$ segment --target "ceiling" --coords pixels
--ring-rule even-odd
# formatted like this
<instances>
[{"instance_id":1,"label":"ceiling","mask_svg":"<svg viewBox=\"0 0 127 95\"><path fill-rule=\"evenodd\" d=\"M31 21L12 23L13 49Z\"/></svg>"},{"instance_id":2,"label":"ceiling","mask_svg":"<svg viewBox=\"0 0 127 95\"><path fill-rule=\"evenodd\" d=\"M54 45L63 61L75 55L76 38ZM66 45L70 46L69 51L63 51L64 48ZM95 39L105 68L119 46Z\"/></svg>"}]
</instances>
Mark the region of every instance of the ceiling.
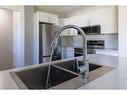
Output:
<instances>
[{"instance_id":1,"label":"ceiling","mask_svg":"<svg viewBox=\"0 0 127 95\"><path fill-rule=\"evenodd\" d=\"M61 17L65 17L69 14L73 12L78 11L80 9L86 9L90 7L91 6L75 6L69 5L71 6L35 6L36 10L50 13L56 14L60 16Z\"/></svg>"},{"instance_id":2,"label":"ceiling","mask_svg":"<svg viewBox=\"0 0 127 95\"><path fill-rule=\"evenodd\" d=\"M85 6L81 5L80 6L78 5L66 5L68 6L64 5L58 5L52 6L44 5L42 6L35 6L35 11L41 11L50 13L58 15L60 17L64 17L64 18L73 16L77 15L82 14L85 12L88 12L96 10L102 8L108 7L110 6L106 6L100 5L102 6L98 5L94 6L96 5L92 6L94 5L83 5Z\"/></svg>"}]
</instances>

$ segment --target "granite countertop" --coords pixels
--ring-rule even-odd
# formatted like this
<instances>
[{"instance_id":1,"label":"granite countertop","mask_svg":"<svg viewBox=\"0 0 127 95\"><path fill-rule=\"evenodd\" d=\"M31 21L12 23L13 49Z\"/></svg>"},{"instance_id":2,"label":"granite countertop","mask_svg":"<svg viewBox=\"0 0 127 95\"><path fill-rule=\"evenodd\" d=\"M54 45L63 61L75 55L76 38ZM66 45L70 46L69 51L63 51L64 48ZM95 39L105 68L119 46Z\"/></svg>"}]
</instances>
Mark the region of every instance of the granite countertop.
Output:
<instances>
[{"instance_id":1,"label":"granite countertop","mask_svg":"<svg viewBox=\"0 0 127 95\"><path fill-rule=\"evenodd\" d=\"M127 58L118 57L112 56L101 55L97 54L92 54L94 55L88 55L88 58L90 62L97 64L104 65L116 68L111 71L100 77L95 80L92 81L78 89L127 89L127 81L126 83L127 76L126 71L127 73ZM14 70L20 70L26 68L32 68L37 66L41 66L39 65L34 65L26 67L25 67L14 69L3 71L0 72L0 89L18 89L18 87L12 78L9 73L10 72Z\"/></svg>"}]
</instances>

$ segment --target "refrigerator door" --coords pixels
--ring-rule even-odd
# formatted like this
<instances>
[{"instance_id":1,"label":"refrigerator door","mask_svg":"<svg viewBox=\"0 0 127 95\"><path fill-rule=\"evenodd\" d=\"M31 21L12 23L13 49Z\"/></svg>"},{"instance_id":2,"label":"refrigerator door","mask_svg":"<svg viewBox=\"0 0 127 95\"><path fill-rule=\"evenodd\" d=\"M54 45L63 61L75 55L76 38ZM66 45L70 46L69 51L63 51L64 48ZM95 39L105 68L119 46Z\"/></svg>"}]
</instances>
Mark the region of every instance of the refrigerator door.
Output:
<instances>
[{"instance_id":1,"label":"refrigerator door","mask_svg":"<svg viewBox=\"0 0 127 95\"><path fill-rule=\"evenodd\" d=\"M40 23L39 26L39 61L40 63L49 62L50 54L50 46L52 41L57 29L57 26L56 26L52 24L50 24Z\"/></svg>"}]
</instances>

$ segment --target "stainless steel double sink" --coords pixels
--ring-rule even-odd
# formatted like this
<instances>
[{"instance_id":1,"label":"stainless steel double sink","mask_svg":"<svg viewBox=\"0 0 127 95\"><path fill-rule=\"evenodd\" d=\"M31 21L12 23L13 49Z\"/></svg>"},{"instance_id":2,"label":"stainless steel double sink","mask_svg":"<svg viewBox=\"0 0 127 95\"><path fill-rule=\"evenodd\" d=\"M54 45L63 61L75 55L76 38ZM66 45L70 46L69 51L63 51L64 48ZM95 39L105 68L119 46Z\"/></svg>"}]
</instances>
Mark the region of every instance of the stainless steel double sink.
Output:
<instances>
[{"instance_id":1,"label":"stainless steel double sink","mask_svg":"<svg viewBox=\"0 0 127 95\"><path fill-rule=\"evenodd\" d=\"M39 66L39 67L28 68L28 69L10 72L10 73L12 77L13 78L20 89L72 89L76 89L84 85L84 82L80 79L78 70L76 66L76 61L74 60L67 60L69 61L57 62L52 64L51 67L50 71L49 84L47 88L46 88L46 84L48 69L49 64ZM111 69L109 66L107 69L103 66L98 65L89 63L89 69L91 74L90 79L90 81L95 79L95 73L98 72L100 75L98 77L102 75L111 70ZM104 73L101 72L102 74L99 73L100 71L99 68L103 68L102 69ZM80 60L79 63L81 65L83 64ZM98 69L99 71L95 71ZM93 71L93 76L92 74ZM91 77L94 76L93 78Z\"/></svg>"}]
</instances>

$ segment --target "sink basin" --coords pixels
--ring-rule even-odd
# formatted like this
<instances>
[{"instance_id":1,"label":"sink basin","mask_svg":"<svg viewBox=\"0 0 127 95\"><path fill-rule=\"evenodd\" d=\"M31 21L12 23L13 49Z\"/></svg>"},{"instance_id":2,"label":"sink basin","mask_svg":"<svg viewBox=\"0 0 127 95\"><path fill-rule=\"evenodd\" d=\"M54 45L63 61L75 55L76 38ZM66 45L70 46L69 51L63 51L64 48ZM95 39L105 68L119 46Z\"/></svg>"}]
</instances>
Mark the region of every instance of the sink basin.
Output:
<instances>
[{"instance_id":1,"label":"sink basin","mask_svg":"<svg viewBox=\"0 0 127 95\"><path fill-rule=\"evenodd\" d=\"M53 66L51 66L50 73L49 83L48 88L46 88L46 83L48 68L48 64L47 66L36 68L22 71L16 72L15 73L18 77L23 83L26 87L24 88L33 89L46 89L53 87L66 81L74 78L78 76L79 75L76 75L72 73L58 68ZM19 82L16 83L18 84L16 85L21 86ZM19 88L23 88L25 87L21 87ZM12 76L14 74L13 72Z\"/></svg>"},{"instance_id":2,"label":"sink basin","mask_svg":"<svg viewBox=\"0 0 127 95\"><path fill-rule=\"evenodd\" d=\"M69 61L58 63L54 64L56 65L69 70L75 72L75 73L79 73L78 68L77 70L77 65L75 60L69 60ZM89 71L92 71L101 67L102 67L102 66L89 63ZM83 62L82 61L78 61L79 66L83 65Z\"/></svg>"},{"instance_id":3,"label":"sink basin","mask_svg":"<svg viewBox=\"0 0 127 95\"><path fill-rule=\"evenodd\" d=\"M80 88L82 86L86 84L84 82L79 75L78 68L77 70L77 65L75 60L68 60L66 61L60 61L52 63L50 71L50 75L49 80L48 87L46 88L46 84L47 78L48 69L49 65L48 64L40 65L36 67L32 67L31 65L31 68L27 67L24 69L14 71L10 72L11 75L14 80L20 89L74 89ZM113 69L112 67L104 66L102 66L94 64L89 63L89 69L90 73L89 74L89 78L88 82L89 82L96 79L105 74ZM80 66L84 64L82 63L84 62L80 61L78 62Z\"/></svg>"}]
</instances>

